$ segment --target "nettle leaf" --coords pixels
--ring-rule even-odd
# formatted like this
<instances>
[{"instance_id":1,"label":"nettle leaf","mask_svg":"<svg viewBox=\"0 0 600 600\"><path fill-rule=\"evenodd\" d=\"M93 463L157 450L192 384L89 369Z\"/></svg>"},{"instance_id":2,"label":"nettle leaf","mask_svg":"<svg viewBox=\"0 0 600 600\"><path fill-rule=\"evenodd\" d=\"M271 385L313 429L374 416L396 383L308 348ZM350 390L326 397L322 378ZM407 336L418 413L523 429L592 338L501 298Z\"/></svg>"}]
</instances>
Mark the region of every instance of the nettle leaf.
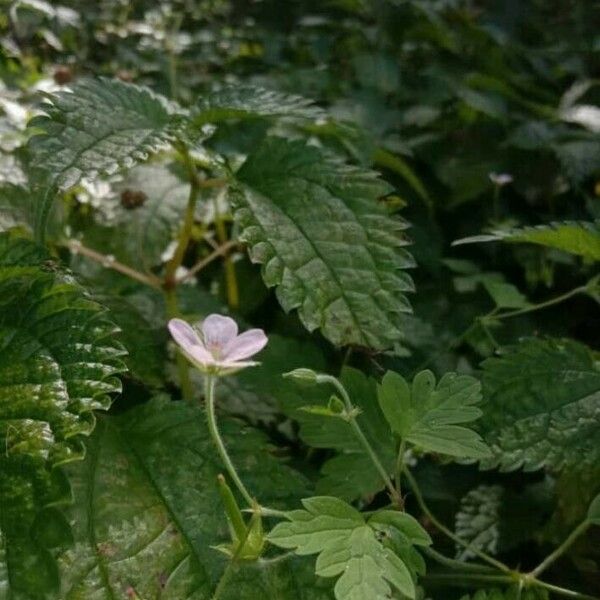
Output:
<instances>
[{"instance_id":1,"label":"nettle leaf","mask_svg":"<svg viewBox=\"0 0 600 600\"><path fill-rule=\"evenodd\" d=\"M506 472L522 467L529 471L545 467L558 471L569 469L581 470L590 468L600 460L600 368L588 348L573 341L531 339L506 349L501 356L483 361L483 375L484 415L480 423L481 434L492 449L492 457L481 462L484 467L499 467Z\"/></svg>"},{"instance_id":2,"label":"nettle leaf","mask_svg":"<svg viewBox=\"0 0 600 600\"><path fill-rule=\"evenodd\" d=\"M405 513L386 511L377 513L367 520L354 508L340 499L326 496L302 499L303 510L290 511L286 515L289 521L277 524L268 537L270 542L283 548L292 549L299 555L319 554L316 563L316 574L323 577L338 577L334 590L337 600L381 600L391 597L393 587L409 598L415 598L415 584L416 574L409 564L394 552L391 544L386 544L384 540L398 536L413 546L428 546L432 541L414 518Z\"/></svg>"},{"instance_id":3,"label":"nettle leaf","mask_svg":"<svg viewBox=\"0 0 600 600\"><path fill-rule=\"evenodd\" d=\"M241 86L237 85L214 91L200 99L192 111L192 122L196 125L202 125L206 123L216 123L232 119L240 119L258 117L290 117L298 119L316 120L325 116L325 112L314 105L312 101L300 96L274 91L259 87L245 85Z\"/></svg>"},{"instance_id":4,"label":"nettle leaf","mask_svg":"<svg viewBox=\"0 0 600 600\"><path fill-rule=\"evenodd\" d=\"M481 416L481 410L474 405L481 401L481 384L471 376L446 373L436 386L435 377L431 371L426 370L416 374L411 387L401 375L390 371L386 373L378 390L379 404L392 430L403 439L424 450L462 458L482 458L489 455L489 450L477 432L459 425L473 422Z\"/></svg>"},{"instance_id":5,"label":"nettle leaf","mask_svg":"<svg viewBox=\"0 0 600 600\"><path fill-rule=\"evenodd\" d=\"M518 242L526 242L541 245L584 257L593 260L600 260L600 221L589 222L579 221L566 221L562 222L554 222L550 224L496 231L490 233L465 238L455 241L452 245L495 241Z\"/></svg>"},{"instance_id":6,"label":"nettle leaf","mask_svg":"<svg viewBox=\"0 0 600 600\"><path fill-rule=\"evenodd\" d=\"M500 535L499 525L500 517L500 509L503 501L504 489L501 485L481 485L467 493L460 501L460 507L455 518L455 533L462 539L469 542L471 547L467 548L457 545L457 560L467 560L476 556L472 549L479 550L493 555L497 554Z\"/></svg>"},{"instance_id":7,"label":"nettle leaf","mask_svg":"<svg viewBox=\"0 0 600 600\"><path fill-rule=\"evenodd\" d=\"M29 148L32 163L47 174L47 192L36 208L36 231L41 232L46 225L55 190L66 190L79 182L83 176L93 178L100 174L111 174L122 168L129 168L165 147L173 140L181 120L181 110L145 87L124 83L118 80L99 79L83 81L74 85L71 91L65 91L49 96L44 115L32 119L28 125L35 135L30 139Z\"/></svg>"},{"instance_id":8,"label":"nettle leaf","mask_svg":"<svg viewBox=\"0 0 600 600\"><path fill-rule=\"evenodd\" d=\"M300 423L300 438L312 447L333 449L338 454L324 463L321 473L323 477L317 482L317 493L338 496L348 501L371 496L382 490L384 485L378 472L373 468L373 464L347 422L338 418L326 418L301 409L305 406L320 406L326 408L331 395L330 391L322 386L306 388L296 387L303 394L294 396L287 394L281 397L281 403L284 411ZM356 419L390 476L394 472L396 456L396 444L377 402L376 382L357 370L346 367L342 372L341 379L354 404L360 411Z\"/></svg>"},{"instance_id":9,"label":"nettle leaf","mask_svg":"<svg viewBox=\"0 0 600 600\"><path fill-rule=\"evenodd\" d=\"M210 439L204 413L200 409L160 396L119 416L102 418L91 440L86 460L68 469L76 499L69 516L74 524L75 544L59 557L62 579L59 598L127 598L136 594L138 598L170 600L204 600L211 598L228 565L228 558L212 547L229 540L229 531L217 484L217 475L225 471ZM224 441L247 487L265 503L277 507L288 506L306 492L307 480L271 455L269 444L264 435L238 421L222 420L221 427ZM222 591L222 600L253 600L258 597L287 599L326 600L331 598L329 582L317 581L309 560L293 559L270 564L242 561L229 571L231 578Z\"/></svg>"},{"instance_id":10,"label":"nettle leaf","mask_svg":"<svg viewBox=\"0 0 600 600\"><path fill-rule=\"evenodd\" d=\"M57 586L56 566L48 550L69 540L69 526L55 507L70 500L68 483L58 466L84 457L83 437L90 435L95 423L92 411L109 409L112 394L120 392L120 382L115 376L125 369L121 359L124 352L115 339L116 328L107 320L105 310L89 298L72 277L51 260L43 249L28 241L0 234L0 447L0 473L0 590L37 597Z\"/></svg>"},{"instance_id":11,"label":"nettle leaf","mask_svg":"<svg viewBox=\"0 0 600 600\"><path fill-rule=\"evenodd\" d=\"M298 309L299 317L310 332L320 327L325 336L336 345L354 344L377 349L390 348L402 338L402 316L411 310L404 292L413 290L412 280L403 270L414 265L413 259L403 247L408 243L402 233L407 226L404 221L392 217L377 203L377 199L389 191L389 187L372 172L349 166L327 156L321 151L300 141L290 141L279 138L267 138L248 158L236 175L239 184L232 196L236 222L241 226L241 239L248 243L252 260L263 265L263 278L268 286L276 286L276 294L285 311Z\"/></svg>"}]
</instances>

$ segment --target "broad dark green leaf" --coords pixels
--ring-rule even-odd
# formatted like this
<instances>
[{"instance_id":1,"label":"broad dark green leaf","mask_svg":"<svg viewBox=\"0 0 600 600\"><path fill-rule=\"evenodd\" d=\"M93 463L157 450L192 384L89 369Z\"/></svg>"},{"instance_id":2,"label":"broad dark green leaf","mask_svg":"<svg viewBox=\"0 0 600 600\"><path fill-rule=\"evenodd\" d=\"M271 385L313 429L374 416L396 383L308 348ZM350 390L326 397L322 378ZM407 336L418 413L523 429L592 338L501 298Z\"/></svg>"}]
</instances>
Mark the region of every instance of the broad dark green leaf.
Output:
<instances>
[{"instance_id":1,"label":"broad dark green leaf","mask_svg":"<svg viewBox=\"0 0 600 600\"><path fill-rule=\"evenodd\" d=\"M0 588L11 598L37 598L58 586L57 573L50 549L70 539L68 525L56 507L70 500L68 484L58 466L84 457L83 438L91 433L95 421L92 411L110 407L112 395L120 390L120 382L115 376L125 368L120 359L124 352L115 339L116 327L106 319L106 312L86 295L85 291L40 248L31 242L0 234L0 445L3 449L0 459Z\"/></svg>"},{"instance_id":2,"label":"broad dark green leaf","mask_svg":"<svg viewBox=\"0 0 600 600\"><path fill-rule=\"evenodd\" d=\"M227 558L211 547L228 541L228 529L216 482L216 476L224 470L209 435L202 410L158 396L146 404L117 417L102 418L92 439L86 460L69 469L76 500L70 515L74 525L75 545L59 557L62 576L61 600L104 598L125 598L134 592L145 600L205 600L211 597L227 566ZM237 421L228 420L220 424L225 443L249 490L265 504L282 508L291 506L306 489L306 479L271 456L269 443L263 435ZM221 597L227 600L253 600L258 597L297 600L326 600L331 597L328 583L316 581L309 561L293 559L274 564L250 563L234 567Z\"/></svg>"},{"instance_id":3,"label":"broad dark green leaf","mask_svg":"<svg viewBox=\"0 0 600 600\"><path fill-rule=\"evenodd\" d=\"M516 228L507 230L500 230L485 234L464 238L455 242L454 245L482 242L498 241L515 242L527 242L553 248L594 260L600 260L600 222L566 221L531 227Z\"/></svg>"},{"instance_id":4,"label":"broad dark green leaf","mask_svg":"<svg viewBox=\"0 0 600 600\"><path fill-rule=\"evenodd\" d=\"M596 464L600 458L600 370L589 349L573 341L531 339L506 349L499 357L487 359L483 364L484 415L480 422L480 431L492 450L492 458L483 460L482 465L489 467L497 466L507 471L522 467L526 470L534 470L544 467L557 471L568 469L583 470Z\"/></svg>"},{"instance_id":5,"label":"broad dark green leaf","mask_svg":"<svg viewBox=\"0 0 600 600\"><path fill-rule=\"evenodd\" d=\"M118 80L99 79L83 81L73 86L72 90L49 96L48 102L44 107L45 115L34 118L28 125L34 134L29 143L32 165L46 173L45 185L47 189L44 197L40 199L36 208L36 230L40 235L46 225L55 190L65 190L79 182L82 177L94 177L99 174L111 174L122 168L129 168L166 146L172 140L179 124L181 110L147 88L125 83Z\"/></svg>"},{"instance_id":6,"label":"broad dark green leaf","mask_svg":"<svg viewBox=\"0 0 600 600\"><path fill-rule=\"evenodd\" d=\"M404 292L413 291L412 281L404 270L415 263L403 247L408 243L403 234L406 222L388 215L377 200L389 191L389 187L371 172L351 167L328 157L318 149L299 141L288 141L281 138L267 138L248 158L236 176L241 185L233 195L235 218L242 230L241 239L249 244L251 259L263 265L263 278L268 286L275 286L278 299L286 312L297 308L300 319L310 332L319 328L330 341L337 345L353 344L379 349L389 348L402 339L402 314L411 311Z\"/></svg>"},{"instance_id":7,"label":"broad dark green leaf","mask_svg":"<svg viewBox=\"0 0 600 600\"><path fill-rule=\"evenodd\" d=\"M201 125L207 123L216 123L232 119L239 119L261 117L288 117L313 120L324 117L324 111L315 106L312 101L297 95L293 95L252 86L240 85L226 87L220 90L212 92L206 96L201 98L192 111L192 122L196 125Z\"/></svg>"}]
</instances>

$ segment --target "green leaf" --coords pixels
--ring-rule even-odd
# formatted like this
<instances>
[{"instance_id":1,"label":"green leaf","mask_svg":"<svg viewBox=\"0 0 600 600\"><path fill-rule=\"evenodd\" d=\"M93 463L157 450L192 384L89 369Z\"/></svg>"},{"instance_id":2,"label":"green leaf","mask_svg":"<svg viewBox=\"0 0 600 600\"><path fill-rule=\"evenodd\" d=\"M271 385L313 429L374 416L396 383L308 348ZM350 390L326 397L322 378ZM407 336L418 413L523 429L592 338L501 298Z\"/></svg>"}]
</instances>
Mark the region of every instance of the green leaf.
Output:
<instances>
[{"instance_id":1,"label":"green leaf","mask_svg":"<svg viewBox=\"0 0 600 600\"><path fill-rule=\"evenodd\" d=\"M529 471L547 467L557 472L566 469L584 470L600 461L600 370L588 348L573 341L531 339L506 349L499 357L487 359L483 364L484 417L480 420L480 429L492 452L492 458L482 461L484 467L499 467L507 472L522 467Z\"/></svg>"},{"instance_id":2,"label":"green leaf","mask_svg":"<svg viewBox=\"0 0 600 600\"><path fill-rule=\"evenodd\" d=\"M318 149L298 141L289 141L279 138L267 138L248 158L236 175L240 184L233 198L236 220L242 230L241 239L248 243L252 260L263 265L263 278L268 286L276 286L277 297L285 310L298 309L299 317L310 332L320 327L325 336L336 345L354 344L379 349L390 348L402 338L402 314L411 311L404 293L413 289L412 279L403 271L414 264L411 256L403 248L407 243L402 234L407 225L401 220L390 217L376 201L390 189L371 172L348 166L326 156Z\"/></svg>"},{"instance_id":3,"label":"green leaf","mask_svg":"<svg viewBox=\"0 0 600 600\"><path fill-rule=\"evenodd\" d=\"M46 225L55 190L66 190L79 182L83 176L93 178L100 174L111 174L122 168L129 168L163 148L172 140L179 125L181 112L176 107L144 87L124 83L118 80L99 79L83 81L73 86L72 91L64 91L48 97L49 102L44 108L46 114L30 120L29 128L35 135L30 139L29 148L32 164L47 174L46 193L36 208L36 230L40 235Z\"/></svg>"},{"instance_id":4,"label":"green leaf","mask_svg":"<svg viewBox=\"0 0 600 600\"><path fill-rule=\"evenodd\" d=\"M586 517L588 521L596 525L600 525L600 493L591 501Z\"/></svg>"},{"instance_id":5,"label":"green leaf","mask_svg":"<svg viewBox=\"0 0 600 600\"><path fill-rule=\"evenodd\" d=\"M382 410L392 430L405 440L427 451L436 452L462 458L481 458L489 455L489 450L475 431L458 425L472 422L481 416L481 410L475 406L481 399L481 385L474 377L452 373L445 374L436 386L435 377L431 371L422 371L416 375L411 386L397 373L389 371L385 375L378 389L378 399Z\"/></svg>"},{"instance_id":6,"label":"green leaf","mask_svg":"<svg viewBox=\"0 0 600 600\"><path fill-rule=\"evenodd\" d=\"M3 450L0 454L0 588L15 596L38 597L56 587L58 583L56 568L50 549L69 540L69 526L56 507L70 501L69 485L58 465L84 458L83 438L91 433L95 421L92 411L109 409L112 394L120 391L120 381L114 376L125 369L120 359L124 352L115 339L116 328L106 319L106 311L89 298L72 277L51 260L43 249L28 241L0 233L0 446Z\"/></svg>"},{"instance_id":7,"label":"green leaf","mask_svg":"<svg viewBox=\"0 0 600 600\"><path fill-rule=\"evenodd\" d=\"M492 298L497 308L514 309L519 309L531 306L526 297L512 284L484 277L482 281L485 288Z\"/></svg>"},{"instance_id":8,"label":"green leaf","mask_svg":"<svg viewBox=\"0 0 600 600\"><path fill-rule=\"evenodd\" d=\"M286 513L289 522L279 523L268 536L270 542L281 547L294 550L299 555L319 554L316 563L316 574L323 577L339 577L335 586L336 600L382 600L391 596L390 585L409 598L415 598L414 574L406 563L378 538L376 531L395 529L414 543L426 545L432 542L416 521L407 515L392 516L390 511L384 511L366 522L361 514L348 504L337 498L325 496L303 499L304 510L297 510Z\"/></svg>"},{"instance_id":9,"label":"green leaf","mask_svg":"<svg viewBox=\"0 0 600 600\"><path fill-rule=\"evenodd\" d=\"M595 261L600 260L600 221L589 222L581 221L566 221L562 222L555 222L545 225L494 231L489 234L468 237L455 241L453 245L483 242L497 241L516 242L520 243L525 242L541 245L588 258Z\"/></svg>"},{"instance_id":10,"label":"green leaf","mask_svg":"<svg viewBox=\"0 0 600 600\"><path fill-rule=\"evenodd\" d=\"M228 525L217 484L217 475L224 470L211 441L203 412L182 402L174 402L163 396L116 417L102 418L91 440L86 460L69 469L77 501L69 515L74 525L75 545L60 556L62 579L60 598L127 597L133 590L142 599L182 600L205 600L211 597L229 562L224 555L211 547L229 540ZM288 506L305 492L307 483L303 477L273 457L265 435L236 421L222 419L221 428L225 444L249 489L265 503L277 507ZM317 582L308 560L294 559L271 564L240 563L230 572L231 578L220 596L225 600L253 600L257 598L305 598L309 600L325 600L331 597L326 582Z\"/></svg>"},{"instance_id":11,"label":"green leaf","mask_svg":"<svg viewBox=\"0 0 600 600\"><path fill-rule=\"evenodd\" d=\"M232 119L240 119L260 117L288 117L313 120L324 117L325 114L323 110L313 105L312 101L302 97L252 86L231 86L211 93L200 99L192 112L192 121L196 126L208 123L216 123Z\"/></svg>"},{"instance_id":12,"label":"green leaf","mask_svg":"<svg viewBox=\"0 0 600 600\"><path fill-rule=\"evenodd\" d=\"M504 488L499 485L480 485L469 492L460 500L460 507L455 518L455 533L462 539L469 542L469 548L457 545L457 560L467 560L475 557L474 549L493 555L497 554L500 535L499 523L500 519L500 510L504 494Z\"/></svg>"}]
</instances>

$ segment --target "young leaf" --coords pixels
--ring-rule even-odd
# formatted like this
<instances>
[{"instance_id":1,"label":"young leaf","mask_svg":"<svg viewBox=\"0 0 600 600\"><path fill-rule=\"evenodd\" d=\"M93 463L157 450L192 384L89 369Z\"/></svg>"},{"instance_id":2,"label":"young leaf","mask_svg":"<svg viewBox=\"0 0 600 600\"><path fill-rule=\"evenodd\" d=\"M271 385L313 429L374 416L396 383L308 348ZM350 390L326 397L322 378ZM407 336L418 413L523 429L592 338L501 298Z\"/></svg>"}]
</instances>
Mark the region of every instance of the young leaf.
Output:
<instances>
[{"instance_id":1,"label":"young leaf","mask_svg":"<svg viewBox=\"0 0 600 600\"><path fill-rule=\"evenodd\" d=\"M127 598L133 589L139 598L170 600L204 600L212 597L229 560L212 547L229 539L227 520L217 485L217 476L224 470L213 446L201 409L160 396L119 416L102 418L90 442L86 460L69 468L76 499L69 516L74 524L75 545L60 555L62 582L60 598ZM307 480L272 456L267 439L258 431L231 420L223 420L221 424L224 442L250 490L271 506L288 506L306 492ZM260 566L242 561L228 572L231 578L223 587L223 598L253 600L258 597L290 599L325 600L330 597L327 582L316 582L310 560L296 559Z\"/></svg>"},{"instance_id":2,"label":"young leaf","mask_svg":"<svg viewBox=\"0 0 600 600\"><path fill-rule=\"evenodd\" d=\"M33 118L28 126L35 135L30 139L29 148L32 163L47 174L45 184L48 188L36 207L36 232L41 233L46 225L55 189L65 190L79 182L82 177L94 177L99 174L111 174L124 167L130 167L163 148L173 139L180 122L180 110L146 88L116 80L101 79L80 82L69 91L49 96L49 102L45 107L45 115Z\"/></svg>"},{"instance_id":3,"label":"young leaf","mask_svg":"<svg viewBox=\"0 0 600 600\"><path fill-rule=\"evenodd\" d=\"M458 425L472 422L481 416L481 410L475 406L481 399L481 386L477 380L469 376L446 373L436 386L435 377L431 371L422 371L416 375L411 386L397 373L388 371L378 389L378 399L382 410L392 430L405 440L425 450L462 458L482 458L489 455L489 450L475 431Z\"/></svg>"},{"instance_id":4,"label":"young leaf","mask_svg":"<svg viewBox=\"0 0 600 600\"><path fill-rule=\"evenodd\" d=\"M261 117L288 117L313 120L321 118L325 115L323 110L313 105L312 101L302 97L252 86L231 86L211 93L200 99L192 112L192 121L196 126L208 123L218 123L226 120Z\"/></svg>"},{"instance_id":5,"label":"young leaf","mask_svg":"<svg viewBox=\"0 0 600 600\"><path fill-rule=\"evenodd\" d=\"M465 238L455 241L453 245L492 241L525 242L541 245L584 257L596 261L600 260L600 221L589 222L579 221L551 222L550 224L496 231L489 234L484 234Z\"/></svg>"},{"instance_id":6,"label":"young leaf","mask_svg":"<svg viewBox=\"0 0 600 600\"><path fill-rule=\"evenodd\" d=\"M240 184L233 196L235 218L242 230L241 238L249 244L252 261L263 264L263 278L268 286L276 286L277 297L285 310L298 309L299 317L310 332L320 327L325 336L336 345L354 344L379 349L389 348L402 338L402 314L411 311L404 293L413 289L412 280L403 270L414 265L413 259L403 248L407 243L402 232L407 226L404 222L389 215L377 204L377 199L388 192L390 188L371 172L352 167L331 159L318 149L299 141L290 141L280 138L267 138L248 158L236 176Z\"/></svg>"},{"instance_id":7,"label":"young leaf","mask_svg":"<svg viewBox=\"0 0 600 600\"><path fill-rule=\"evenodd\" d=\"M415 598L414 574L406 563L381 541L376 532L393 530L408 539L412 544L427 545L431 543L429 536L411 516L384 511L371 517L367 523L359 512L338 498L322 496L302 500L304 509L286 513L289 522L279 523L268 536L269 541L278 546L294 550L299 555L319 554L316 563L316 574L323 577L339 577L335 586L336 600L378 600L390 597L392 586L409 598Z\"/></svg>"},{"instance_id":8,"label":"young leaf","mask_svg":"<svg viewBox=\"0 0 600 600\"><path fill-rule=\"evenodd\" d=\"M121 357L124 352L115 340L116 329L106 318L104 310L89 298L73 278L50 259L43 249L28 241L11 238L8 234L0 234L0 448L0 471L2 475L0 483L0 545L3 549L0 572L6 574L6 590L15 596L40 597L57 586L56 567L48 550L69 538L69 526L55 507L69 501L69 486L57 465L82 459L84 452L83 437L89 435L94 426L93 410L105 410L111 405L111 395L120 391L120 382L115 376L124 369Z\"/></svg>"},{"instance_id":9,"label":"young leaf","mask_svg":"<svg viewBox=\"0 0 600 600\"><path fill-rule=\"evenodd\" d=\"M483 394L486 402L480 428L484 438L492 450L492 458L481 461L484 467L499 467L507 472L521 467L531 471L545 466L555 471L566 469L585 469L600 461L600 370L591 353L586 347L573 341L531 339L505 350L500 357L487 359L483 364Z\"/></svg>"}]
</instances>

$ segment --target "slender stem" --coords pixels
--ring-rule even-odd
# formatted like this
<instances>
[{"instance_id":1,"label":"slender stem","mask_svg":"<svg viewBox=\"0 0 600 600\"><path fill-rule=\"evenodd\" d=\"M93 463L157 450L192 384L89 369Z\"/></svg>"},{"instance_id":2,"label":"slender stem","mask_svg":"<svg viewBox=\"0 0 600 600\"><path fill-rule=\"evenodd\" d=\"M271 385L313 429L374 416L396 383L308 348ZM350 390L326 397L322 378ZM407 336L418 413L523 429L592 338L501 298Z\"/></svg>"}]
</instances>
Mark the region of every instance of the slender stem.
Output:
<instances>
[{"instance_id":1,"label":"slender stem","mask_svg":"<svg viewBox=\"0 0 600 600\"><path fill-rule=\"evenodd\" d=\"M178 284L191 278L220 256L228 252L228 250L237 245L237 241L231 240L218 247L210 254L199 261L184 275L176 280L177 285Z\"/></svg>"},{"instance_id":2,"label":"slender stem","mask_svg":"<svg viewBox=\"0 0 600 600\"><path fill-rule=\"evenodd\" d=\"M355 415L356 411L345 388L337 378L327 375L321 375L322 381L326 381L333 385L341 395L349 417L348 421L355 435L362 445L379 473L389 492L391 497L398 506L402 506L402 499L393 484L386 469L385 469L375 451L366 437L356 419Z\"/></svg>"},{"instance_id":3,"label":"slender stem","mask_svg":"<svg viewBox=\"0 0 600 600\"><path fill-rule=\"evenodd\" d=\"M396 469L395 478L396 488L397 492L400 497L402 496L401 489L401 481L402 473L404 466L404 457L406 449L406 443L404 439L401 439L398 453L396 463Z\"/></svg>"},{"instance_id":4,"label":"slender stem","mask_svg":"<svg viewBox=\"0 0 600 600\"><path fill-rule=\"evenodd\" d=\"M579 600L600 600L598 596L592 596L557 586L535 579L532 582L533 585L543 588L556 594L562 596Z\"/></svg>"},{"instance_id":5,"label":"slender stem","mask_svg":"<svg viewBox=\"0 0 600 600\"><path fill-rule=\"evenodd\" d=\"M228 454L218 430L215 413L215 393L216 379L214 375L205 374L205 395L207 419L210 434L222 460L232 480L247 503L251 507L255 504L252 497L242 482Z\"/></svg>"},{"instance_id":6,"label":"slender stem","mask_svg":"<svg viewBox=\"0 0 600 600\"><path fill-rule=\"evenodd\" d=\"M85 246L77 240L69 240L64 243L74 255L78 253L99 263L104 267L112 269L137 281L156 289L160 289L161 282L158 278L151 274L146 274L138 271L114 259L113 257L102 254Z\"/></svg>"},{"instance_id":7,"label":"slender stem","mask_svg":"<svg viewBox=\"0 0 600 600\"><path fill-rule=\"evenodd\" d=\"M224 252L224 261L225 277L227 293L228 306L233 309L239 308L239 292L235 270L235 266L231 260L230 256ZM222 246L228 243L228 237L226 227L219 210L218 200L215 196L214 201L214 216L215 226L219 242Z\"/></svg>"},{"instance_id":8,"label":"slender stem","mask_svg":"<svg viewBox=\"0 0 600 600\"><path fill-rule=\"evenodd\" d=\"M176 352L176 363L179 382L183 397L186 401L191 402L193 398L194 391L190 375L189 365L186 357L178 349ZM167 315L169 319L180 316L176 292L176 288L163 289L165 299Z\"/></svg>"},{"instance_id":9,"label":"slender stem","mask_svg":"<svg viewBox=\"0 0 600 600\"><path fill-rule=\"evenodd\" d=\"M480 558L504 573L510 574L514 573L508 566L476 548L456 535L436 518L427 506L424 500L419 487L415 479L409 469L405 468L404 473L419 505L422 510L436 527L448 537Z\"/></svg>"},{"instance_id":10,"label":"slender stem","mask_svg":"<svg viewBox=\"0 0 600 600\"><path fill-rule=\"evenodd\" d=\"M197 176L195 167L187 149L185 147L182 151L183 158L187 168L190 181L190 190L183 224L179 234L176 249L173 256L166 266L165 273L165 283L168 285L173 282L177 269L181 264L191 237L195 213L195 209L199 191L199 181Z\"/></svg>"},{"instance_id":11,"label":"slender stem","mask_svg":"<svg viewBox=\"0 0 600 600\"><path fill-rule=\"evenodd\" d=\"M422 549L423 553L427 555L438 563L458 570L476 572L487 574L492 574L497 573L497 570L491 567L474 563L465 562L450 558L438 552L431 547L423 547Z\"/></svg>"},{"instance_id":12,"label":"slender stem","mask_svg":"<svg viewBox=\"0 0 600 600\"><path fill-rule=\"evenodd\" d=\"M463 586L470 587L472 582L491 583L504 583L508 584L515 583L515 578L508 575L493 575L469 573L446 573L442 574L432 574L424 576L422 580L429 582L452 584L459 586Z\"/></svg>"},{"instance_id":13,"label":"slender stem","mask_svg":"<svg viewBox=\"0 0 600 600\"><path fill-rule=\"evenodd\" d=\"M590 522L586 520L579 524L563 542L563 543L550 554L535 568L531 571L530 576L537 577L559 558L575 541L580 536L589 528Z\"/></svg>"},{"instance_id":14,"label":"slender stem","mask_svg":"<svg viewBox=\"0 0 600 600\"><path fill-rule=\"evenodd\" d=\"M521 309L498 314L494 315L494 319L502 319L509 318L536 311L562 302L578 294L588 292L588 286L586 285L575 288L572 290L549 300Z\"/></svg>"}]
</instances>

